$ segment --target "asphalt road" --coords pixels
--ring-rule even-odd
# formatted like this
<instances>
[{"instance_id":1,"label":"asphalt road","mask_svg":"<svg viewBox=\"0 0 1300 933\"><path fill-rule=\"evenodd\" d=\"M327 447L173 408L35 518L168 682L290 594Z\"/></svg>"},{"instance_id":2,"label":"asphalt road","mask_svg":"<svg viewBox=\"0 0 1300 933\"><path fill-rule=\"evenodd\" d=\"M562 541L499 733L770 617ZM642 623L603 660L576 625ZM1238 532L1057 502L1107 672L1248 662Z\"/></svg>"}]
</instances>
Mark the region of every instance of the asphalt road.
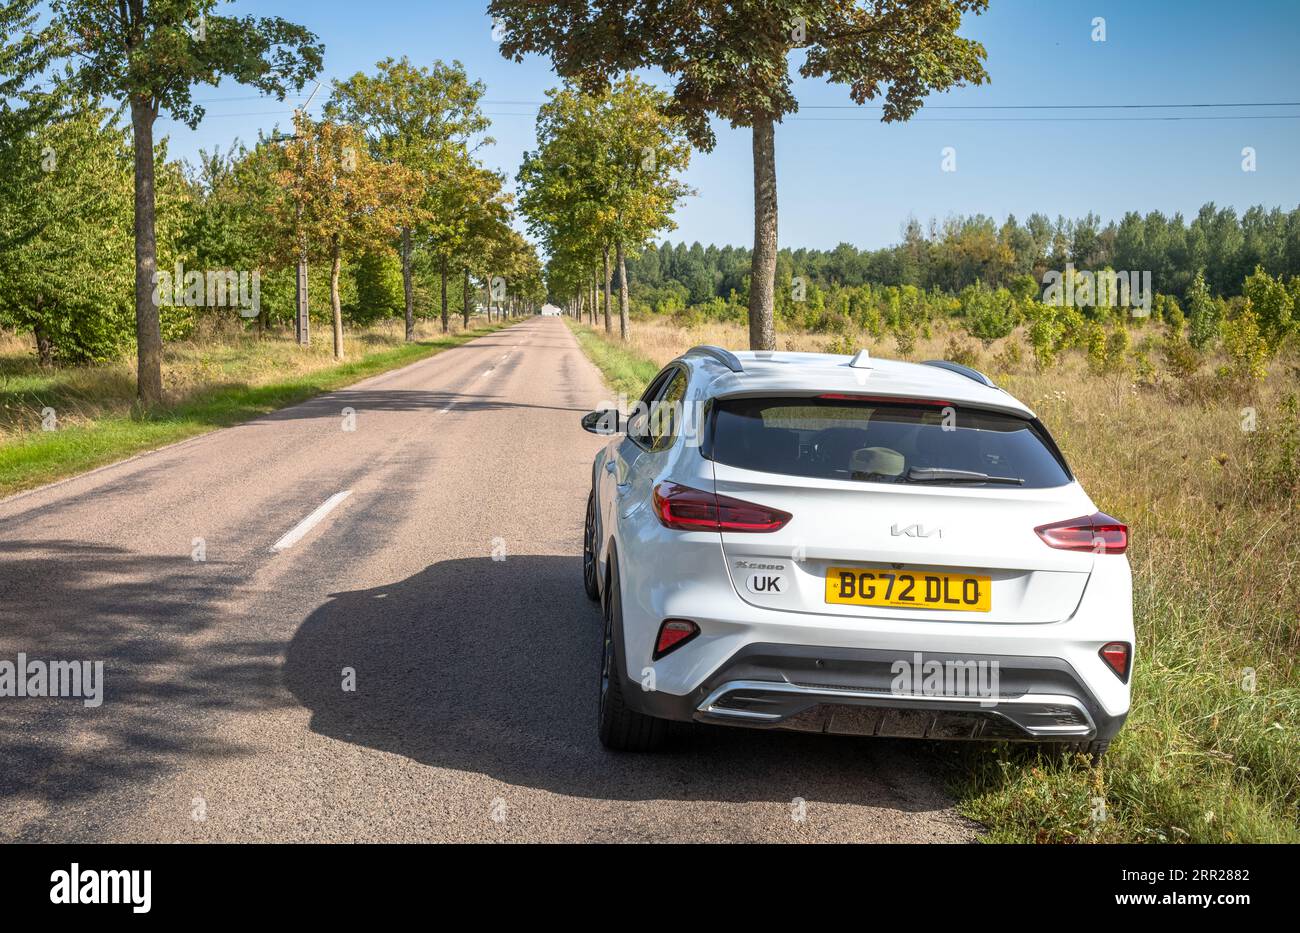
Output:
<instances>
[{"instance_id":1,"label":"asphalt road","mask_svg":"<svg viewBox=\"0 0 1300 933\"><path fill-rule=\"evenodd\" d=\"M0 502L0 659L103 660L104 702L93 709L74 699L0 697L0 839L58 841L424 840L613 841L966 841L974 834L943 792L936 752L924 745L687 726L672 751L653 756L617 755L599 747L595 726L600 616L581 589L581 529L591 458L601 441L579 430L578 418L608 394L562 320L538 318L402 369L253 421ZM290 533L328 500L336 505L294 542Z\"/></svg>"}]
</instances>

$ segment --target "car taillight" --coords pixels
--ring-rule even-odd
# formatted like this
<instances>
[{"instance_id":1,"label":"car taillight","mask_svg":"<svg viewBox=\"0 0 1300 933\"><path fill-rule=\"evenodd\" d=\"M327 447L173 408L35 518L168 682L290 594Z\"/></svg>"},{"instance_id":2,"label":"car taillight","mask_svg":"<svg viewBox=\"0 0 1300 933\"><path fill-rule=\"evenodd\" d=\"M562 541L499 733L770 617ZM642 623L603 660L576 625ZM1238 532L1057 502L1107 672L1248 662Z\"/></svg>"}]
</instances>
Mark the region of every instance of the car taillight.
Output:
<instances>
[{"instance_id":1,"label":"car taillight","mask_svg":"<svg viewBox=\"0 0 1300 933\"><path fill-rule=\"evenodd\" d=\"M1099 654L1102 659L1122 681L1127 682L1129 674L1130 656L1130 644L1121 642L1113 642L1105 645L1100 649Z\"/></svg>"},{"instance_id":2,"label":"car taillight","mask_svg":"<svg viewBox=\"0 0 1300 933\"><path fill-rule=\"evenodd\" d=\"M1091 516L1082 517L1040 526L1034 530L1042 540L1053 548L1077 551L1093 551L1097 553L1120 554L1125 552L1128 541L1128 527L1116 519L1098 511Z\"/></svg>"},{"instance_id":3,"label":"car taillight","mask_svg":"<svg viewBox=\"0 0 1300 933\"><path fill-rule=\"evenodd\" d=\"M681 646L699 634L699 629L695 622L687 620L667 619L661 625L656 640L656 644L651 660L657 660Z\"/></svg>"},{"instance_id":4,"label":"car taillight","mask_svg":"<svg viewBox=\"0 0 1300 933\"><path fill-rule=\"evenodd\" d=\"M654 508L659 521L666 527L679 530L708 530L742 532L772 532L782 528L792 517L791 513L669 482L662 482L655 487L653 497Z\"/></svg>"}]
</instances>

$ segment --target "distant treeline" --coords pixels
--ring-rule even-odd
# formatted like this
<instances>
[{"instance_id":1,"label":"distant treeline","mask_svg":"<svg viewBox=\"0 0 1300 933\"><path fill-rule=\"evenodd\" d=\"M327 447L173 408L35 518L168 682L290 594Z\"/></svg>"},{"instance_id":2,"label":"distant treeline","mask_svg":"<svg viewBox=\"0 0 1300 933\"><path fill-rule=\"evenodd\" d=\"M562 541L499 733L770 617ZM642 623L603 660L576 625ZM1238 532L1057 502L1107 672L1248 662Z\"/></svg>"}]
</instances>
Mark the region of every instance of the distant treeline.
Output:
<instances>
[{"instance_id":1,"label":"distant treeline","mask_svg":"<svg viewBox=\"0 0 1300 933\"><path fill-rule=\"evenodd\" d=\"M1245 279L1259 266L1277 278L1300 275L1300 209L1252 207L1239 217L1234 210L1206 203L1189 223L1181 214L1128 212L1119 222L1104 223L1092 212L1078 221L1034 213L1023 224L1011 215L1002 224L987 216L956 217L924 227L913 218L904 225L900 244L868 251L843 243L831 250L781 250L776 277L778 291L799 277L811 286L907 285L954 294L975 283L1007 288L1031 274L1038 283L1049 270L1063 271L1068 263L1078 269L1150 271L1155 292L1184 298L1199 270L1213 295L1239 296ZM628 261L628 276L636 303L643 308L669 312L718 300L743 304L748 293L749 248L665 242Z\"/></svg>"}]
</instances>

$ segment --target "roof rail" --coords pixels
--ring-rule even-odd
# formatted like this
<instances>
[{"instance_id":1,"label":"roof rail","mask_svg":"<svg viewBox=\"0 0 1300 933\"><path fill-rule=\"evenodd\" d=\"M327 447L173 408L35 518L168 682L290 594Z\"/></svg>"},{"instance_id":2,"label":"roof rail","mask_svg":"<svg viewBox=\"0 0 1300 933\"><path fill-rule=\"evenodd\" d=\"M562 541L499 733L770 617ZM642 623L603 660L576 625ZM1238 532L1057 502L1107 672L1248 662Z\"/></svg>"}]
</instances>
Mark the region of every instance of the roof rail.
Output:
<instances>
[{"instance_id":1,"label":"roof rail","mask_svg":"<svg viewBox=\"0 0 1300 933\"><path fill-rule=\"evenodd\" d=\"M699 355L708 357L720 363L732 372L737 373L744 372L744 368L739 358L733 352L711 345L700 345L690 349L683 355Z\"/></svg>"},{"instance_id":2,"label":"roof rail","mask_svg":"<svg viewBox=\"0 0 1300 933\"><path fill-rule=\"evenodd\" d=\"M926 360L921 365L934 366L957 374L973 380L982 385L992 388L998 388L988 376L972 368L949 361L939 360Z\"/></svg>"}]
</instances>

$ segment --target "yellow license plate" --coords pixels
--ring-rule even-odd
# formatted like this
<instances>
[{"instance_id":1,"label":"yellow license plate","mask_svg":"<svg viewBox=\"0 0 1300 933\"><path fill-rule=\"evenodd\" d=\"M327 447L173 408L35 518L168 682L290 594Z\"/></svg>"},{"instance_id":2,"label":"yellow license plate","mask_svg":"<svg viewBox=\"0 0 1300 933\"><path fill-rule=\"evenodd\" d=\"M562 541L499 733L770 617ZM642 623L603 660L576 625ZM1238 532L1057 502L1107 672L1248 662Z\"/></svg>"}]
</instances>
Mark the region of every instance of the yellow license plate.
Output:
<instances>
[{"instance_id":1,"label":"yellow license plate","mask_svg":"<svg viewBox=\"0 0 1300 933\"><path fill-rule=\"evenodd\" d=\"M833 604L982 612L991 610L991 577L974 575L899 571L876 568L830 567L826 573L825 602Z\"/></svg>"}]
</instances>

